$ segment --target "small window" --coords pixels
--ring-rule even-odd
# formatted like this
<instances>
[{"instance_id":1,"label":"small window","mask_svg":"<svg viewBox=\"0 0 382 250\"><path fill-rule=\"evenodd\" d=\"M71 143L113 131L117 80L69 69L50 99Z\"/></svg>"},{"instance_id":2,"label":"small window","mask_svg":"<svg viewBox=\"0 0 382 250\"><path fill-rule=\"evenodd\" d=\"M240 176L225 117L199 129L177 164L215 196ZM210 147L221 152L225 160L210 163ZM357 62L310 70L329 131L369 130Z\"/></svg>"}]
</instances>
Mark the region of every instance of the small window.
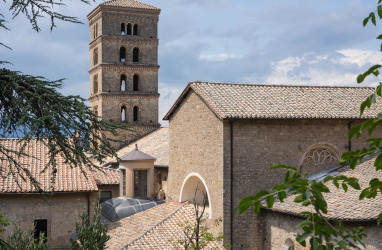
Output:
<instances>
[{"instance_id":1,"label":"small window","mask_svg":"<svg viewBox=\"0 0 382 250\"><path fill-rule=\"evenodd\" d=\"M134 24L133 31L133 35L136 35L134 36L138 35L138 25L136 24Z\"/></svg>"},{"instance_id":2,"label":"small window","mask_svg":"<svg viewBox=\"0 0 382 250\"><path fill-rule=\"evenodd\" d=\"M134 48L133 51L133 62L139 62L139 49L138 48Z\"/></svg>"},{"instance_id":3,"label":"small window","mask_svg":"<svg viewBox=\"0 0 382 250\"><path fill-rule=\"evenodd\" d=\"M132 27L131 23L128 23L127 26L127 30L126 34L128 35L132 35Z\"/></svg>"},{"instance_id":4,"label":"small window","mask_svg":"<svg viewBox=\"0 0 382 250\"><path fill-rule=\"evenodd\" d=\"M126 75L121 75L120 82L120 91L126 91Z\"/></svg>"},{"instance_id":5,"label":"small window","mask_svg":"<svg viewBox=\"0 0 382 250\"><path fill-rule=\"evenodd\" d=\"M94 74L93 83L93 92L94 94L98 93L98 74L96 74L95 76Z\"/></svg>"},{"instance_id":6,"label":"small window","mask_svg":"<svg viewBox=\"0 0 382 250\"><path fill-rule=\"evenodd\" d=\"M123 23L121 23L121 35L125 35L125 24Z\"/></svg>"},{"instance_id":7,"label":"small window","mask_svg":"<svg viewBox=\"0 0 382 250\"><path fill-rule=\"evenodd\" d=\"M121 47L120 50L120 60L121 62L125 62L126 60L126 49L123 47Z\"/></svg>"},{"instance_id":8,"label":"small window","mask_svg":"<svg viewBox=\"0 0 382 250\"><path fill-rule=\"evenodd\" d=\"M47 229L47 220L45 219L38 219L34 221L34 239L38 239L40 235L40 234L44 234L44 237L48 238ZM46 243L46 238L45 241Z\"/></svg>"},{"instance_id":9,"label":"small window","mask_svg":"<svg viewBox=\"0 0 382 250\"><path fill-rule=\"evenodd\" d=\"M139 77L136 73L133 77L133 91L138 91L139 81Z\"/></svg>"},{"instance_id":10,"label":"small window","mask_svg":"<svg viewBox=\"0 0 382 250\"><path fill-rule=\"evenodd\" d=\"M98 64L98 48L95 48L93 51L93 64L94 66Z\"/></svg>"},{"instance_id":11,"label":"small window","mask_svg":"<svg viewBox=\"0 0 382 250\"><path fill-rule=\"evenodd\" d=\"M101 203L108 200L112 198L112 192L110 191L101 191L100 197L100 201L99 202Z\"/></svg>"},{"instance_id":12,"label":"small window","mask_svg":"<svg viewBox=\"0 0 382 250\"><path fill-rule=\"evenodd\" d=\"M133 111L133 120L134 122L138 121L139 111L139 107L138 106L134 106Z\"/></svg>"},{"instance_id":13,"label":"small window","mask_svg":"<svg viewBox=\"0 0 382 250\"><path fill-rule=\"evenodd\" d=\"M98 116L98 106L94 106L93 111L96 116Z\"/></svg>"},{"instance_id":14,"label":"small window","mask_svg":"<svg viewBox=\"0 0 382 250\"><path fill-rule=\"evenodd\" d=\"M121 108L121 120L122 122L126 121L126 108L127 107L123 106Z\"/></svg>"},{"instance_id":15,"label":"small window","mask_svg":"<svg viewBox=\"0 0 382 250\"><path fill-rule=\"evenodd\" d=\"M126 196L126 173L125 169L121 169L122 177L122 190L123 188L122 193L125 198Z\"/></svg>"}]
</instances>

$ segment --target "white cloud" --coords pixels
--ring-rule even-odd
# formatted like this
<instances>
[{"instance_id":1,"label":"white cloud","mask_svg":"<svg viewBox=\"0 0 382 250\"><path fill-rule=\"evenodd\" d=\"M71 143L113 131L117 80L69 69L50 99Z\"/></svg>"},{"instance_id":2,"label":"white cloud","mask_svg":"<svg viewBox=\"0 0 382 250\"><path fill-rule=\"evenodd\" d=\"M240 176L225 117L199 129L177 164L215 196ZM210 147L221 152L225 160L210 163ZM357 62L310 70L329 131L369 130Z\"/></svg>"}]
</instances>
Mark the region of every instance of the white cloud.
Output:
<instances>
[{"instance_id":1,"label":"white cloud","mask_svg":"<svg viewBox=\"0 0 382 250\"><path fill-rule=\"evenodd\" d=\"M159 122L160 122L162 126L168 126L168 121L163 121L162 119L172 106L176 100L183 90L183 88L176 87L160 82L159 83L159 91L160 95L159 104Z\"/></svg>"},{"instance_id":2,"label":"white cloud","mask_svg":"<svg viewBox=\"0 0 382 250\"><path fill-rule=\"evenodd\" d=\"M300 57L289 57L272 63L272 70L269 77L266 78L265 82L273 84L314 85L353 85L353 86L357 85L356 80L357 75L365 71L372 65L380 62L381 57L380 53L374 51L366 50L349 49L323 54L307 53ZM377 83L375 76L368 77L363 86L375 86ZM245 80L249 81L252 79L247 79Z\"/></svg>"}]
</instances>

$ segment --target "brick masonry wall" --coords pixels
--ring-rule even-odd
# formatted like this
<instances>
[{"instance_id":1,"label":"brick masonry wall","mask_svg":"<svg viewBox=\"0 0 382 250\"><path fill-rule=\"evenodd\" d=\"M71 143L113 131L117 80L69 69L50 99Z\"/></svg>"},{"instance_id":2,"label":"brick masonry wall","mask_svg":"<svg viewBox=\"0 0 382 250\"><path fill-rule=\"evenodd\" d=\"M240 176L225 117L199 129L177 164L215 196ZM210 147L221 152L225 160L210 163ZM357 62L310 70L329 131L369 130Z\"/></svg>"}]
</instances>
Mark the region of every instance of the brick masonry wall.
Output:
<instances>
[{"instance_id":1,"label":"brick masonry wall","mask_svg":"<svg viewBox=\"0 0 382 250\"><path fill-rule=\"evenodd\" d=\"M194 92L190 92L181 104L171 119L169 125L169 151L170 156L169 160L168 185L168 200L179 201L180 192L183 182L188 174L195 172L199 174L204 178L211 197L210 203L212 207L212 218L213 220L223 216L223 137L223 127L221 122L208 108ZM212 228L213 232L222 231L222 224L217 228Z\"/></svg>"},{"instance_id":2,"label":"brick masonry wall","mask_svg":"<svg viewBox=\"0 0 382 250\"><path fill-rule=\"evenodd\" d=\"M345 146L348 144L347 137L349 121L343 120L254 120L250 121L236 121L233 125L233 161L234 167L233 171L234 175L233 181L234 213L233 211L234 222L233 245L245 249L262 249L261 241L257 238L259 226L258 217L254 215L251 211L243 215L237 215L237 207L241 199L254 194L263 189L268 189L274 185L282 181L284 175L284 171L270 170L269 167L275 164L283 164L291 166L299 166L304 155L311 146L318 144L329 144L341 154L348 150ZM225 121L224 126L224 170L225 168L224 184L226 191L230 181L230 123ZM225 195L225 216L230 216L229 191ZM352 149L358 148L364 145L365 137L352 142ZM224 231L226 235L230 235L229 223L225 223ZM382 135L381 131L377 131L377 135Z\"/></svg>"},{"instance_id":3,"label":"brick masonry wall","mask_svg":"<svg viewBox=\"0 0 382 250\"><path fill-rule=\"evenodd\" d=\"M100 192L101 191L111 191L112 197L112 198L116 198L119 197L119 184L114 184L112 185L97 185L97 186Z\"/></svg>"},{"instance_id":4,"label":"brick masonry wall","mask_svg":"<svg viewBox=\"0 0 382 250\"><path fill-rule=\"evenodd\" d=\"M33 224L35 219L47 219L48 225L48 242L52 248L59 248L68 249L70 245L70 237L75 231L75 223L79 220L79 216L84 210L87 211L88 201L88 193L76 193L62 194L56 193L53 197L49 196L46 196L46 201L39 195L0 195L0 212L11 221L11 225L7 226L4 232L0 233L0 237L5 239L12 233L13 227L13 223L20 221L20 225L23 230L33 229L34 225ZM92 205L96 197L96 193L92 193L90 198ZM91 209L92 214L93 209Z\"/></svg>"}]
</instances>

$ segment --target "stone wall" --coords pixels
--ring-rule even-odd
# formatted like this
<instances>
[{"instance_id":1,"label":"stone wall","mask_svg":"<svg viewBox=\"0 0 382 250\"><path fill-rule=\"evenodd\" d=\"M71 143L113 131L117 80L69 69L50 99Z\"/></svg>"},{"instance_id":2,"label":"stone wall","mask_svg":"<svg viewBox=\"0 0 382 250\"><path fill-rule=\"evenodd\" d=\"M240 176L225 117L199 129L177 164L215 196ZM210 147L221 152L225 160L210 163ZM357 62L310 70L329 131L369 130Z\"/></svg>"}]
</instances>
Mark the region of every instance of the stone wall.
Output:
<instances>
[{"instance_id":1,"label":"stone wall","mask_svg":"<svg viewBox=\"0 0 382 250\"><path fill-rule=\"evenodd\" d=\"M93 213L93 205L98 193L69 193L65 194L55 193L53 196L46 195L45 201L41 195L26 194L20 195L14 194L4 195L0 195L0 212L6 217L10 219L11 225L7 226L4 232L0 233L0 237L5 239L12 233L13 227L13 223L20 222L20 225L23 230L34 229L34 219L47 219L48 228L48 242L53 249L68 249L70 245L70 237L75 231L75 224L79 219L79 214L88 209L88 198L90 199L91 207L91 213Z\"/></svg>"},{"instance_id":2,"label":"stone wall","mask_svg":"<svg viewBox=\"0 0 382 250\"><path fill-rule=\"evenodd\" d=\"M233 205L234 210L232 214L234 218L233 243L234 247L242 247L245 249L261 249L262 247L256 233L259 227L258 217L252 211L243 215L237 215L237 206L242 198L252 195L261 190L270 188L283 180L284 174L283 170L270 170L270 166L277 164L281 164L299 167L306 152L314 145L328 145L338 151L340 155L348 150L348 124L352 121L342 120L249 120L245 121L234 121L233 126ZM230 131L230 122L224 122L224 150L225 178L224 184L226 191L231 182L230 169L230 146L231 142ZM231 216L229 191L225 195L225 216ZM351 142L352 150L365 145L365 137ZM230 234L230 225L226 222L224 231L226 235ZM382 135L378 130L375 135ZM230 240L230 235L226 238ZM323 169L317 169L318 172Z\"/></svg>"},{"instance_id":3,"label":"stone wall","mask_svg":"<svg viewBox=\"0 0 382 250\"><path fill-rule=\"evenodd\" d=\"M223 132L223 126L221 122L210 110L192 90L177 109L170 120L169 127L169 155L168 192L168 200L179 201L181 188L185 178L191 174L197 173L205 180L210 196L210 203L212 210L212 220L216 219L223 216ZM213 228L213 232L222 231L222 224L217 228ZM201 179L199 185L203 185Z\"/></svg>"}]
</instances>

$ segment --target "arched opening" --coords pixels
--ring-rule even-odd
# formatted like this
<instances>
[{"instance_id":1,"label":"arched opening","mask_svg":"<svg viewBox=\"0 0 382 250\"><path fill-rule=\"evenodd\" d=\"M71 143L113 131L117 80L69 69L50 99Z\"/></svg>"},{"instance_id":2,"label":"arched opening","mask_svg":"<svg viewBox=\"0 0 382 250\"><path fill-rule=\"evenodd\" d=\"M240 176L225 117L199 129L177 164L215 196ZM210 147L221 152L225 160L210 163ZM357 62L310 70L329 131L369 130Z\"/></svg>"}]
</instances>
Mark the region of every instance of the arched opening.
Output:
<instances>
[{"instance_id":1,"label":"arched opening","mask_svg":"<svg viewBox=\"0 0 382 250\"><path fill-rule=\"evenodd\" d=\"M98 48L95 48L93 51L93 64L94 66L98 64Z\"/></svg>"},{"instance_id":2,"label":"arched opening","mask_svg":"<svg viewBox=\"0 0 382 250\"><path fill-rule=\"evenodd\" d=\"M123 23L121 23L121 35L125 35L125 24Z\"/></svg>"},{"instance_id":3,"label":"arched opening","mask_svg":"<svg viewBox=\"0 0 382 250\"><path fill-rule=\"evenodd\" d=\"M138 35L138 24L134 24L133 31L133 35Z\"/></svg>"},{"instance_id":4,"label":"arched opening","mask_svg":"<svg viewBox=\"0 0 382 250\"><path fill-rule=\"evenodd\" d=\"M134 106L133 111L133 120L134 122L138 121L139 115L139 107L138 106Z\"/></svg>"},{"instance_id":5,"label":"arched opening","mask_svg":"<svg viewBox=\"0 0 382 250\"><path fill-rule=\"evenodd\" d=\"M95 115L98 116L98 106L94 106L94 109L93 110Z\"/></svg>"},{"instance_id":6,"label":"arched opening","mask_svg":"<svg viewBox=\"0 0 382 250\"><path fill-rule=\"evenodd\" d=\"M120 91L126 91L126 75L121 75L120 80Z\"/></svg>"},{"instance_id":7,"label":"arched opening","mask_svg":"<svg viewBox=\"0 0 382 250\"><path fill-rule=\"evenodd\" d=\"M126 33L127 35L131 35L132 33L132 27L131 23L128 23L127 25L127 29Z\"/></svg>"},{"instance_id":8,"label":"arched opening","mask_svg":"<svg viewBox=\"0 0 382 250\"><path fill-rule=\"evenodd\" d=\"M93 81L93 94L96 94L98 91L98 74L96 74L95 76L94 74Z\"/></svg>"},{"instance_id":9,"label":"arched opening","mask_svg":"<svg viewBox=\"0 0 382 250\"><path fill-rule=\"evenodd\" d=\"M338 162L340 158L339 152L334 146L327 144L317 144L312 146L308 148L302 159L300 166L300 173L306 173L310 174L328 169L334 167L339 166Z\"/></svg>"},{"instance_id":10,"label":"arched opening","mask_svg":"<svg viewBox=\"0 0 382 250\"><path fill-rule=\"evenodd\" d=\"M126 121L126 112L127 110L125 106L122 106L121 109L121 121L124 122Z\"/></svg>"},{"instance_id":11,"label":"arched opening","mask_svg":"<svg viewBox=\"0 0 382 250\"><path fill-rule=\"evenodd\" d=\"M125 62L126 60L126 49L123 47L121 47L120 50L120 60L121 62Z\"/></svg>"},{"instance_id":12,"label":"arched opening","mask_svg":"<svg viewBox=\"0 0 382 250\"><path fill-rule=\"evenodd\" d=\"M179 202L183 202L188 201L193 204L197 204L201 206L206 205L205 212L209 214L209 218L212 218L212 211L210 195L208 188L204 179L200 174L194 172L187 175L183 182L181 189L179 198Z\"/></svg>"},{"instance_id":13,"label":"arched opening","mask_svg":"<svg viewBox=\"0 0 382 250\"><path fill-rule=\"evenodd\" d=\"M138 62L139 60L139 48L134 48L133 51L133 62Z\"/></svg>"},{"instance_id":14,"label":"arched opening","mask_svg":"<svg viewBox=\"0 0 382 250\"><path fill-rule=\"evenodd\" d=\"M139 83L139 75L135 74L133 77L133 91L138 91Z\"/></svg>"}]
</instances>

